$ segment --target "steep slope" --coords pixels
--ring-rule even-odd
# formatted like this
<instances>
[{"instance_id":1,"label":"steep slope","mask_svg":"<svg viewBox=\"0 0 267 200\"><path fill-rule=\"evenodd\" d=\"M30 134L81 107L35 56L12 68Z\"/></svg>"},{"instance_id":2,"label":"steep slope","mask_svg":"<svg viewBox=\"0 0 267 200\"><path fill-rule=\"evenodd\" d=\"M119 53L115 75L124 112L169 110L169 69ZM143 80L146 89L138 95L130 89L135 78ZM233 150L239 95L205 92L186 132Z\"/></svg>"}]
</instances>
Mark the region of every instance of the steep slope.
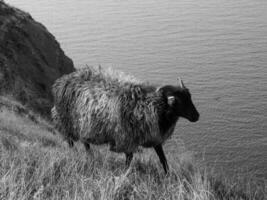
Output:
<instances>
[{"instance_id":1,"label":"steep slope","mask_svg":"<svg viewBox=\"0 0 267 200\"><path fill-rule=\"evenodd\" d=\"M13 97L21 102L27 107L39 112L40 114L48 115L52 104L51 87L55 79L56 79L64 74L74 71L73 63L71 59L66 57L59 44L43 25L37 22L28 14L18 9L12 7L0 0L0 95L8 95Z\"/></svg>"}]
</instances>

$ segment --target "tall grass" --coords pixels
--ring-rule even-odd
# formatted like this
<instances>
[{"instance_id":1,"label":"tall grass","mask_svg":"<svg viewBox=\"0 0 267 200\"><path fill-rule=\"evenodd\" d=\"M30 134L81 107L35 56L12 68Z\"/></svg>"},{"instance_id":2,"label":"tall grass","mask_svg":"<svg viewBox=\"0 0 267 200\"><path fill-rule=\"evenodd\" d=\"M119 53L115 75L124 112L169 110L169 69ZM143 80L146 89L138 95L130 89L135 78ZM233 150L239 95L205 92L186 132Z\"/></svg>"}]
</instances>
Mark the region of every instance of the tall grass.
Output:
<instances>
[{"instance_id":1,"label":"tall grass","mask_svg":"<svg viewBox=\"0 0 267 200\"><path fill-rule=\"evenodd\" d=\"M166 177L158 163L148 158L147 159L135 160L129 169L124 169L124 158L115 156L107 150L102 150L102 152L94 152L95 155L88 155L82 150L73 151L66 148L45 148L38 146L10 148L9 146L16 146L16 144L7 144L7 141L2 149L0 167L1 165L1 198L4 199L216 199L210 190L210 185L208 179L201 174L200 171L190 164L180 163L176 160L171 163L176 165Z\"/></svg>"},{"instance_id":2,"label":"tall grass","mask_svg":"<svg viewBox=\"0 0 267 200\"><path fill-rule=\"evenodd\" d=\"M170 173L166 176L154 152L148 150L141 154L137 153L129 169L125 169L125 160L124 155L109 152L108 147L94 147L91 153L86 153L82 145L77 144L75 148L71 149L59 138L36 121L20 116L13 112L8 110L2 109L0 115L0 199L17 199L21 200L54 199L93 199L110 200L114 199L118 200L125 199L171 199L192 200L225 199L266 199L266 182L260 183L256 182L251 178L244 181L222 177L217 178L206 170L201 169L189 154L178 155L168 155L170 167Z\"/></svg>"}]
</instances>

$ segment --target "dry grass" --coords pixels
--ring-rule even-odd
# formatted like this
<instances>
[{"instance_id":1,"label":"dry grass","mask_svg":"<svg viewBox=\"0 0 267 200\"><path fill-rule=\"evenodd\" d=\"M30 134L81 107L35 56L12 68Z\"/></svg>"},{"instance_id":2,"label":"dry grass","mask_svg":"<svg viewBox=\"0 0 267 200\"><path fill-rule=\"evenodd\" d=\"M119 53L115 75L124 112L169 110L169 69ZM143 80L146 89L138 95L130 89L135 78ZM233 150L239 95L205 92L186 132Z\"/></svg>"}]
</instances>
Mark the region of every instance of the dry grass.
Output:
<instances>
[{"instance_id":1,"label":"dry grass","mask_svg":"<svg viewBox=\"0 0 267 200\"><path fill-rule=\"evenodd\" d=\"M155 154L148 152L137 155L131 166L128 170L124 168L124 156L119 154L110 153L106 147L95 147L91 153L86 153L82 145L78 145L73 149L69 149L66 144L38 121L34 121L2 107L0 115L0 199L17 199L21 200L36 199L104 199L110 200L115 199L178 199L197 200L220 199L266 199L266 188L263 183L254 182L254 179L233 180L222 178L215 178L208 173L200 169L192 158L186 154L177 156L171 155L168 156L171 170L169 175L165 175Z\"/></svg>"}]
</instances>

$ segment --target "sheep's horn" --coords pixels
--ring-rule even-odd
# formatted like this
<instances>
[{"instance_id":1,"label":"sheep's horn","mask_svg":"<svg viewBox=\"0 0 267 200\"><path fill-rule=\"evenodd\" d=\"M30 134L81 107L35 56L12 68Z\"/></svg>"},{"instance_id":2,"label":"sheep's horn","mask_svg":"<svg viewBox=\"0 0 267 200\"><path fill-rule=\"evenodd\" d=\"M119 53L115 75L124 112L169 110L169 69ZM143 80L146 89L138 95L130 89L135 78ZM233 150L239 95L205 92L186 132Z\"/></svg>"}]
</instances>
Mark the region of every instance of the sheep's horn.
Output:
<instances>
[{"instance_id":1,"label":"sheep's horn","mask_svg":"<svg viewBox=\"0 0 267 200\"><path fill-rule=\"evenodd\" d=\"M185 86L181 78L179 76L178 78L179 84L181 88L185 88Z\"/></svg>"}]
</instances>

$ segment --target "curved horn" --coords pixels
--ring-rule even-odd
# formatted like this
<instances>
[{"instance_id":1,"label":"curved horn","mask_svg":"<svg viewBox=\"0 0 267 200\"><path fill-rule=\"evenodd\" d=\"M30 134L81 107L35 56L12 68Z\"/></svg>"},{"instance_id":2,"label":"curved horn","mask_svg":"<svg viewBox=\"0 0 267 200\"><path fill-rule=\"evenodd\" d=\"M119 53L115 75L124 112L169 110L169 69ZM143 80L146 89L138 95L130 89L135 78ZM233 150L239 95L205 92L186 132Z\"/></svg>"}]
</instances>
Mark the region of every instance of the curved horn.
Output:
<instances>
[{"instance_id":1,"label":"curved horn","mask_svg":"<svg viewBox=\"0 0 267 200\"><path fill-rule=\"evenodd\" d=\"M179 84L181 88L185 88L185 86L181 78L179 76L178 78Z\"/></svg>"},{"instance_id":2,"label":"curved horn","mask_svg":"<svg viewBox=\"0 0 267 200\"><path fill-rule=\"evenodd\" d=\"M156 92L160 92L159 91L161 88L162 87L157 87L156 90Z\"/></svg>"}]
</instances>

